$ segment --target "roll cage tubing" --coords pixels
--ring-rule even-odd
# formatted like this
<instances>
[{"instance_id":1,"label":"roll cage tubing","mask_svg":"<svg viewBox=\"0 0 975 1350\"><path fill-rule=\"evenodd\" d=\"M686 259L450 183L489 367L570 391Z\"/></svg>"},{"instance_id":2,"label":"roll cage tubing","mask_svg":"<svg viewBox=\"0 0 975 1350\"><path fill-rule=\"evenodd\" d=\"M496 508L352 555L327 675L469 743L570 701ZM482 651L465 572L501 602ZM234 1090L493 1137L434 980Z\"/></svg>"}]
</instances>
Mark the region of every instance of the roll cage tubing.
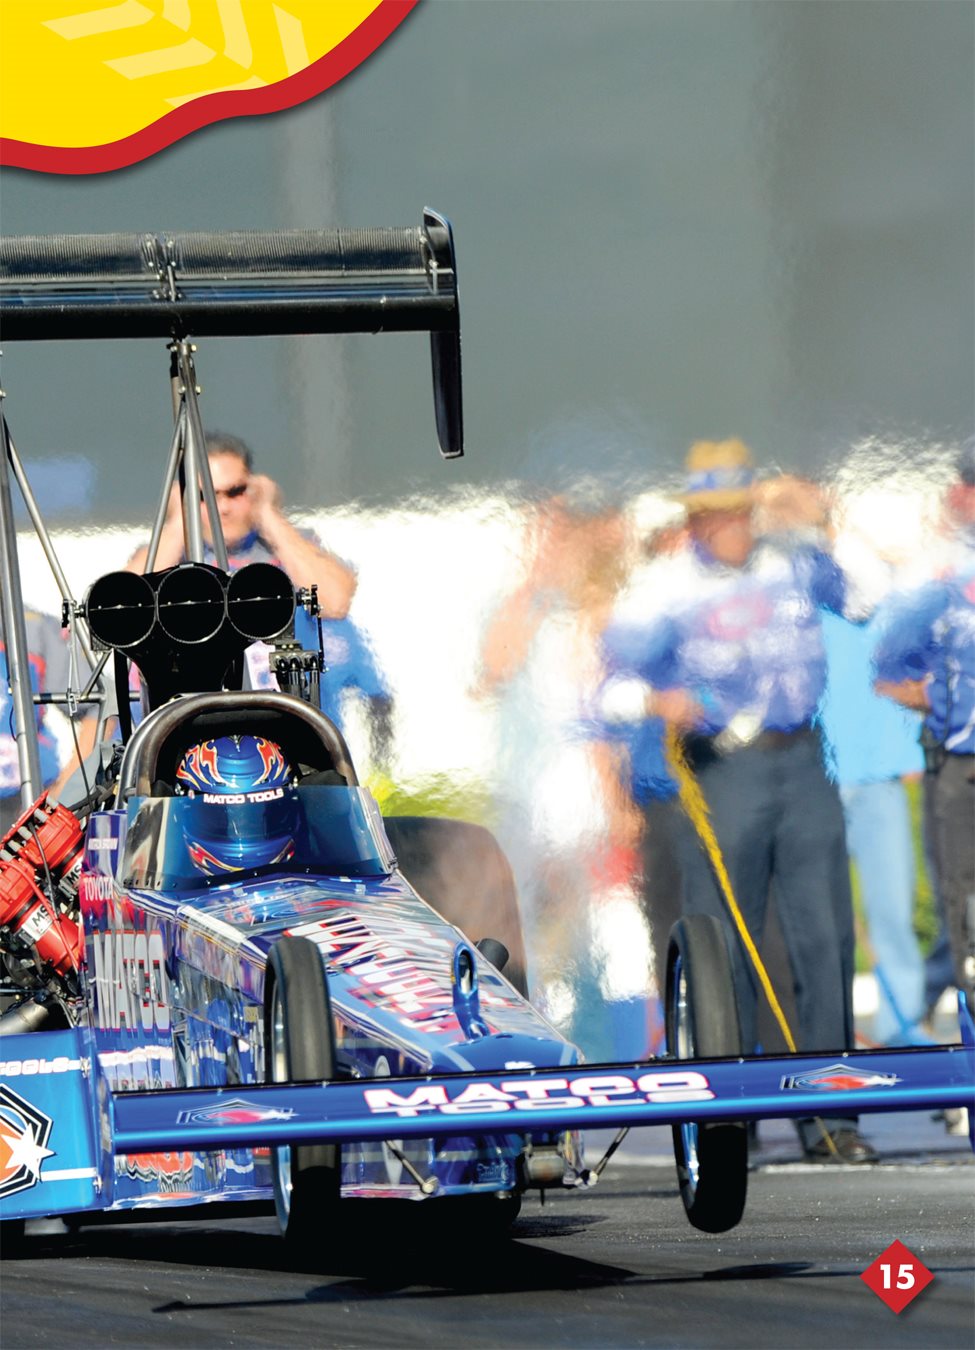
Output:
<instances>
[{"instance_id":1,"label":"roll cage tubing","mask_svg":"<svg viewBox=\"0 0 975 1350\"><path fill-rule=\"evenodd\" d=\"M330 333L427 331L430 335L436 427L444 459L463 455L459 304L453 232L448 218L426 207L419 227L261 232L253 231L140 234L12 236L0 239L0 337L4 342L159 337L167 339L175 423L161 496L152 529L145 571L153 570L173 483L180 486L186 559L201 563L204 549L200 493L185 486L199 483L212 525L217 566L228 567L198 407L194 339L199 337ZM102 674L108 653L95 660L85 622L61 569L0 406L0 611L3 619L23 804L30 805L41 790L39 743L33 705L39 702L69 702L66 695L32 694L10 478L15 478L68 613L76 624L82 652L94 672L77 702L95 704L104 722L106 689Z\"/></svg>"}]
</instances>

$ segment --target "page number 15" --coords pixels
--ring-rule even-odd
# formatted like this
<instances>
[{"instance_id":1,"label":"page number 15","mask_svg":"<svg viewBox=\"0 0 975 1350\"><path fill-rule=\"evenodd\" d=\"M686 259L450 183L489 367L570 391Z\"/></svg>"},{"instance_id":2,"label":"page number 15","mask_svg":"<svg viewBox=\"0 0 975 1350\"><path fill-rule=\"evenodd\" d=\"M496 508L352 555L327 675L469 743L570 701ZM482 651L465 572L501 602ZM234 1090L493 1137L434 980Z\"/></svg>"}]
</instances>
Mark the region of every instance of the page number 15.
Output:
<instances>
[{"instance_id":1,"label":"page number 15","mask_svg":"<svg viewBox=\"0 0 975 1350\"><path fill-rule=\"evenodd\" d=\"M902 1263L897 1267L896 1286L892 1286L892 1265L888 1263L881 1263L880 1268L883 1279L883 1288L888 1289L895 1287L901 1290L908 1290L913 1288L916 1282L914 1272L913 1263Z\"/></svg>"}]
</instances>

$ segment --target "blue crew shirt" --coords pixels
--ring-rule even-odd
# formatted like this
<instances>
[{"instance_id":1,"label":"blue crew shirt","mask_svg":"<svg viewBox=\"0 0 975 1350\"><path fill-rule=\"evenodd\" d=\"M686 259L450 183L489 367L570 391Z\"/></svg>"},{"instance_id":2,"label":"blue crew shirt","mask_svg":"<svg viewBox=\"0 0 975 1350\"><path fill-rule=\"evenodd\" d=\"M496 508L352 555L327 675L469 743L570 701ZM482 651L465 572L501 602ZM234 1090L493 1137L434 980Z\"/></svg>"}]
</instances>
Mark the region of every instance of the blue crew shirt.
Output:
<instances>
[{"instance_id":1,"label":"blue crew shirt","mask_svg":"<svg viewBox=\"0 0 975 1350\"><path fill-rule=\"evenodd\" d=\"M820 709L820 718L833 758L836 779L841 787L853 787L898 778L924 770L923 755L919 742L920 717L875 693L872 654L885 620L885 608L880 609L865 624L855 624L829 612L822 617L827 659L828 679Z\"/></svg>"},{"instance_id":2,"label":"blue crew shirt","mask_svg":"<svg viewBox=\"0 0 975 1350\"><path fill-rule=\"evenodd\" d=\"M343 694L348 690L356 691L366 699L390 697L390 690L364 633L349 617L341 620L322 620L322 638L326 670L321 679L321 710L341 727ZM313 650L318 647L318 623L300 608L296 615L296 638L306 649Z\"/></svg>"},{"instance_id":3,"label":"blue crew shirt","mask_svg":"<svg viewBox=\"0 0 975 1350\"><path fill-rule=\"evenodd\" d=\"M650 801L670 798L677 795L678 787L669 770L665 746L665 725L661 718L651 717L640 723L629 726L625 738L629 756L631 775L631 796L638 805L644 805Z\"/></svg>"},{"instance_id":4,"label":"blue crew shirt","mask_svg":"<svg viewBox=\"0 0 975 1350\"><path fill-rule=\"evenodd\" d=\"M746 715L761 729L793 731L814 719L826 682L826 662L820 609L841 613L846 591L843 574L827 553L808 547L788 551L769 541L759 541L743 568L722 566L697 545L665 563L659 573L659 598L650 616L622 607L605 635L604 648L611 678L634 677L655 689L686 689L704 708L698 731L709 736L722 732L738 715Z\"/></svg>"},{"instance_id":5,"label":"blue crew shirt","mask_svg":"<svg viewBox=\"0 0 975 1350\"><path fill-rule=\"evenodd\" d=\"M253 563L268 563L280 567L280 564L268 545L256 530L252 530L235 544L226 546L228 557L228 568L231 573ZM216 566L216 557L212 544L204 543L204 561L211 566ZM310 531L301 530L302 537L315 541L315 537Z\"/></svg>"},{"instance_id":6,"label":"blue crew shirt","mask_svg":"<svg viewBox=\"0 0 975 1350\"><path fill-rule=\"evenodd\" d=\"M967 550L954 573L924 586L904 599L892 610L874 654L877 678L884 681L926 680L931 709L924 721L932 737L952 754L975 754L975 544Z\"/></svg>"},{"instance_id":7,"label":"blue crew shirt","mask_svg":"<svg viewBox=\"0 0 975 1350\"><path fill-rule=\"evenodd\" d=\"M677 795L678 787L670 772L666 756L665 741L665 725L661 718L653 717L616 722L598 716L585 724L584 739L604 741L622 747L626 754L630 796L636 804L642 806L655 799L666 799Z\"/></svg>"}]
</instances>

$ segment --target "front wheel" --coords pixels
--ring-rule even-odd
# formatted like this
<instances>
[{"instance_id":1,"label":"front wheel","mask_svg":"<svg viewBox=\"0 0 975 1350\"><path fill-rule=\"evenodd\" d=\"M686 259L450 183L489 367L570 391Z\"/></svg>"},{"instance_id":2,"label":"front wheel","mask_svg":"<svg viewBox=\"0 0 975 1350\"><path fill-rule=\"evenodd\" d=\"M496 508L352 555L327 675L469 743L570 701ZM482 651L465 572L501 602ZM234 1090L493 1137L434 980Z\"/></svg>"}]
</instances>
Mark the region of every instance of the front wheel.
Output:
<instances>
[{"instance_id":1,"label":"front wheel","mask_svg":"<svg viewBox=\"0 0 975 1350\"><path fill-rule=\"evenodd\" d=\"M667 965L666 1028L668 1051L679 1059L735 1057L743 1053L731 962L721 925L712 916L696 915L682 918L671 931ZM738 1224L743 1214L747 1190L747 1135L744 1123L688 1123L672 1126L680 1193L690 1223L700 1230L713 1233L724 1232Z\"/></svg>"},{"instance_id":2,"label":"front wheel","mask_svg":"<svg viewBox=\"0 0 975 1350\"><path fill-rule=\"evenodd\" d=\"M333 1025L326 976L318 948L307 939L286 937L275 943L268 959L265 1000L266 1034L266 1076L269 1081L319 1081L336 1077ZM340 1197L341 1165L340 1146L335 1144L281 1146L272 1150L272 1181L279 1226L288 1241L318 1246L334 1232L335 1211Z\"/></svg>"}]
</instances>

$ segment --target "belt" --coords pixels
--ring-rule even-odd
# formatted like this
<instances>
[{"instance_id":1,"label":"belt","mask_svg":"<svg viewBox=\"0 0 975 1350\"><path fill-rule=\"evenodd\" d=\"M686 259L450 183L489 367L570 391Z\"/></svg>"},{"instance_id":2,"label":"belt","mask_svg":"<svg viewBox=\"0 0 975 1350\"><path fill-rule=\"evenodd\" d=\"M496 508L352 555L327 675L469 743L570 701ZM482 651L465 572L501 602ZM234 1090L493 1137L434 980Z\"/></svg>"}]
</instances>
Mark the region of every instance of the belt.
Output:
<instances>
[{"instance_id":1,"label":"belt","mask_svg":"<svg viewBox=\"0 0 975 1350\"><path fill-rule=\"evenodd\" d=\"M805 741L819 742L819 730L810 724L805 724L797 728L787 731L768 729L759 731L748 740L737 740L726 737L725 732L712 736L689 734L683 742L688 761L695 766L700 766L743 750L777 751Z\"/></svg>"}]
</instances>

